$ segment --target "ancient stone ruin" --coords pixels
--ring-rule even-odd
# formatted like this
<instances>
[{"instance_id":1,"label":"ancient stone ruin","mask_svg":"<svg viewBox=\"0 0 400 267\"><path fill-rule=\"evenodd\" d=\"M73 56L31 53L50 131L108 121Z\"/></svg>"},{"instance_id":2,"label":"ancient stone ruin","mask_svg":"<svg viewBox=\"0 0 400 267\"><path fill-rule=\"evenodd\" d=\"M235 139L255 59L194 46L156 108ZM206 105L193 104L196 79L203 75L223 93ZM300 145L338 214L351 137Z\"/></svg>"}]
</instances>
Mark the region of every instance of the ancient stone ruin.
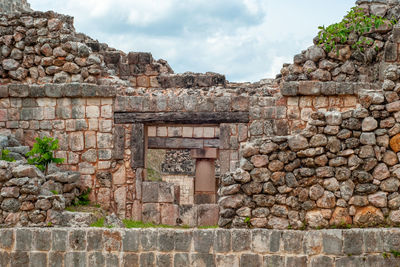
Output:
<instances>
[{"instance_id":1,"label":"ancient stone ruin","mask_svg":"<svg viewBox=\"0 0 400 267\"><path fill-rule=\"evenodd\" d=\"M150 53L131 52L126 54L75 31L72 17L50 12L31 11L26 1L0 1L0 10L7 12L0 15L0 134L13 137L24 146L32 146L36 137L49 136L57 138L61 146L56 156L66 159L61 170L80 173L79 183L73 179L64 181L75 185L80 191L91 187L91 201L122 218L171 225L217 225L228 228L264 228L283 229L324 228L343 225L369 226L396 225L400 223L400 167L398 154L400 135L399 60L400 26L386 22L365 34L370 44L362 51L351 46L360 36L354 36L330 53L315 39L315 45L295 56L293 64L285 64L277 78L253 83L230 83L222 75L214 73L191 73L175 74L166 60L155 60ZM15 166L3 164L1 168L6 175L2 177L0 202L25 205L24 183L15 184ZM400 18L400 4L396 1L357 1L365 13L380 16L389 20ZM148 179L146 158L148 149L167 150L163 166L165 179L156 182ZM8 218L16 224L30 212L2 203L0 223ZM51 215L43 213L43 222L51 221ZM41 174L35 174L36 179L48 184ZM180 162L176 153L170 151L184 151ZM65 188L62 180L52 187Z\"/></svg>"},{"instance_id":2,"label":"ancient stone ruin","mask_svg":"<svg viewBox=\"0 0 400 267\"><path fill-rule=\"evenodd\" d=\"M165 59L155 60L150 53L135 52L125 53L75 31L72 17L50 12L32 11L25 0L0 0L0 151L7 150L16 162L0 161L0 226L5 228L0 230L0 266L333 266L397 266L400 235L398 229L350 229L346 228L395 227L400 226L400 49L400 2L396 0L360 0L356 3L365 15L382 17L381 22L373 25L363 34L350 34L349 38L332 49L325 47L321 36L314 38L314 45L294 56L293 64L285 64L275 79L267 79L254 83L234 83L215 73L191 73L175 74ZM55 157L66 159L63 164L51 165L46 174L26 162L26 155L38 137L54 137L60 142ZM107 224L119 229L87 228L94 218L92 213L71 212L64 209L89 189L89 199L108 213ZM122 229L121 219L164 224L180 228L211 226L230 229Z\"/></svg>"}]
</instances>

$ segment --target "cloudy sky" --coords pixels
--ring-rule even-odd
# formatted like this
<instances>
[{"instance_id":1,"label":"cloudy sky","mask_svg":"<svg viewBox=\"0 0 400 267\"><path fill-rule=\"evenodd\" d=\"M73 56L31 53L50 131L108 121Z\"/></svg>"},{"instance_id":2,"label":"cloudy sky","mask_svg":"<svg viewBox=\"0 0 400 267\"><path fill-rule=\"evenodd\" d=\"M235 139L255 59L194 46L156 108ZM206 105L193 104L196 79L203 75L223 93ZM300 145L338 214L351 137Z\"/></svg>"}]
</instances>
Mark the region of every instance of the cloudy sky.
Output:
<instances>
[{"instance_id":1,"label":"cloudy sky","mask_svg":"<svg viewBox=\"0 0 400 267\"><path fill-rule=\"evenodd\" d=\"M154 58L167 60L176 73L188 71L199 72L211 71L225 74L229 81L257 81L263 78L273 78L280 70L283 63L292 61L293 56L312 44L312 39L317 33L318 26L338 22L354 4L355 0L336 0L332 1L320 0L202 0L29 0L33 9L42 11L53 10L57 12L74 16L76 30L85 33L93 38L126 52L133 51L151 52Z\"/></svg>"}]
</instances>

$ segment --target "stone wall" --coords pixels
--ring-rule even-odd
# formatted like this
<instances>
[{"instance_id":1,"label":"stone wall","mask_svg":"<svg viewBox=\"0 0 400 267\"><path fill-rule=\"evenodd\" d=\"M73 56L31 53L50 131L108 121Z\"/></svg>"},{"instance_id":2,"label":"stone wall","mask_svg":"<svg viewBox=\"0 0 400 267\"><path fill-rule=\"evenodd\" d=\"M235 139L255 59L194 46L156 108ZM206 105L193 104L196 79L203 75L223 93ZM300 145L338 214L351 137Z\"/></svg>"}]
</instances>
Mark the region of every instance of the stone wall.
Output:
<instances>
[{"instance_id":1,"label":"stone wall","mask_svg":"<svg viewBox=\"0 0 400 267\"><path fill-rule=\"evenodd\" d=\"M106 229L84 228L79 229L67 228L51 229L47 228L22 228L18 229L0 229L0 265L5 267L30 265L35 266L175 266L246 266L251 267L266 266L322 266L326 267L357 266L373 267L378 266L397 266L400 260L390 253L398 250L400 233L397 229L365 229L306 231L232 230L182 230L160 229Z\"/></svg>"},{"instance_id":2,"label":"stone wall","mask_svg":"<svg viewBox=\"0 0 400 267\"><path fill-rule=\"evenodd\" d=\"M284 66L281 78L253 83L229 83L223 75L212 73L198 74L194 73L174 74L166 61L153 59L150 53L133 52L126 54L74 31L73 18L49 12L29 12L0 16L0 63L0 132L14 135L25 145L31 145L35 137L47 135L60 139L60 149L56 155L67 159L62 168L82 173L81 183L92 189L91 200L121 217L163 223L179 224L186 221L188 225L204 224L218 213L218 207L181 205L178 190L172 183L145 183L145 164L143 159L147 148L177 149L218 148L221 179L220 197L220 225L226 227L248 227L248 218L252 227L286 228L319 227L356 223L361 225L394 224L400 223L398 196L399 179L397 175L398 161L396 144L399 132L399 74L398 65L399 27L386 24L367 35L379 49L369 48L363 53L350 49L350 43L342 47L338 54L327 53L320 47L314 46L294 57L294 63ZM388 18L400 9L398 2L360 1L360 6L368 12L384 15ZM193 118L201 119L204 114L210 115L211 121L194 123ZM148 118L141 122L136 118Z\"/></svg>"}]
</instances>

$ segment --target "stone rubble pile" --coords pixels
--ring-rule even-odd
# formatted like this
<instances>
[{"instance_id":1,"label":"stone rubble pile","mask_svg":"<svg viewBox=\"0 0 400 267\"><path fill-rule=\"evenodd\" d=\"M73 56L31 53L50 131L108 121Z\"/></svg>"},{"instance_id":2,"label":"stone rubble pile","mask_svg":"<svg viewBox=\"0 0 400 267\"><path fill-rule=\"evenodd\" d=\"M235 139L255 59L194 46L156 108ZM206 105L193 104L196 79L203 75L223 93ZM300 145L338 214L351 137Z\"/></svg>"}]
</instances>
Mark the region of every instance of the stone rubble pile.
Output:
<instances>
[{"instance_id":1,"label":"stone rubble pile","mask_svg":"<svg viewBox=\"0 0 400 267\"><path fill-rule=\"evenodd\" d=\"M24 146L12 135L6 135L0 134L0 155L3 150L9 151L8 156L8 157L25 162L26 162L26 158L25 157L26 153L30 151L30 149L28 146ZM0 158L1 160L1 155Z\"/></svg>"},{"instance_id":2,"label":"stone rubble pile","mask_svg":"<svg viewBox=\"0 0 400 267\"><path fill-rule=\"evenodd\" d=\"M381 91L365 91L359 95L361 105L356 109L341 113L337 111L317 112L313 113L306 129L299 135L254 140L241 147L242 160L240 169L233 173L222 176L219 203L221 207L219 226L247 227L290 228L298 229L304 227L316 228L352 224L359 226L400 225L400 195L398 191L400 184L400 99L400 87L393 82L398 78L398 68L390 65L385 73L386 78Z\"/></svg>"},{"instance_id":3,"label":"stone rubble pile","mask_svg":"<svg viewBox=\"0 0 400 267\"><path fill-rule=\"evenodd\" d=\"M14 157L17 161L11 162L0 160L0 225L18 225L23 226L32 225L43 226L49 223L52 225L59 225L63 223L64 219L62 213L66 206L69 206L77 196L81 195L84 189L80 182L81 173L59 170L56 166L51 166L47 176L34 166L27 164L23 155L30 149L22 146L7 147L13 143L19 145L18 141L12 136L7 137L0 135L0 146L15 152L9 153L8 157Z\"/></svg>"},{"instance_id":4,"label":"stone rubble pile","mask_svg":"<svg viewBox=\"0 0 400 267\"><path fill-rule=\"evenodd\" d=\"M347 43L338 45L338 50L334 49L328 52L323 45L318 44L319 40L318 36L314 38L314 45L294 56L293 64L285 64L281 70L279 77L286 81L316 80L323 81L352 82L360 81L363 82L375 82L379 80L380 70L379 64L384 58L388 61L396 61L397 55L396 46L395 42L399 39L397 35L392 35L393 26L388 20L400 19L400 5L393 0L391 5L380 1L375 1L372 4L367 1L359 1L359 8L363 9L365 14L370 14L382 17L386 19L385 23L377 29L374 28L363 36L359 36L354 33L350 35ZM352 49L352 45L359 41L369 43L365 50Z\"/></svg>"}]
</instances>

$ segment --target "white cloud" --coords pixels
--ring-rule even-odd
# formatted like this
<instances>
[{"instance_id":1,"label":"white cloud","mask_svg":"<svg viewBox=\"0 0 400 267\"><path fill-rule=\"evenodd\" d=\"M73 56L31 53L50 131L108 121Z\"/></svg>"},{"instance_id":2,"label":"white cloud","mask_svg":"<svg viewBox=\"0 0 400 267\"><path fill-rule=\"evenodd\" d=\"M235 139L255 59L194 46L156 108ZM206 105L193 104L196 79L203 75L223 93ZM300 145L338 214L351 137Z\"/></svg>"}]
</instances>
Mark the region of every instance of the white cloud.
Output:
<instances>
[{"instance_id":1,"label":"white cloud","mask_svg":"<svg viewBox=\"0 0 400 267\"><path fill-rule=\"evenodd\" d=\"M312 38L316 35L318 25L326 25L340 20L353 3L348 0L336 0L332 2L317 0L216 0L212 1L194 0L73 0L66 1L56 0L30 0L32 7L38 10L50 9L74 16L77 30L111 46L126 51L141 51L152 52L154 57L166 59L176 72L192 71L199 72L213 71L225 74L230 81L254 81L268 77L275 77L284 62L290 62L294 54L298 53L312 44Z\"/></svg>"}]
</instances>

